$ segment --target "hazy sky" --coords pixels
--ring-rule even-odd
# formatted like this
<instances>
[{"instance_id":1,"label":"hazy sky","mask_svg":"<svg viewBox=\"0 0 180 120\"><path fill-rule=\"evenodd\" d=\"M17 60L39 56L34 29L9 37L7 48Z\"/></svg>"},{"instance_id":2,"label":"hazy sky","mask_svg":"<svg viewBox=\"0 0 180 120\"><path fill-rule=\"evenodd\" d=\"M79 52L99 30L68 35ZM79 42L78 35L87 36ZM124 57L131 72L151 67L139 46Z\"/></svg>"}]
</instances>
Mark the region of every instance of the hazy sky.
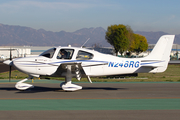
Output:
<instances>
[{"instance_id":1,"label":"hazy sky","mask_svg":"<svg viewBox=\"0 0 180 120\"><path fill-rule=\"evenodd\" d=\"M59 31L63 30L68 32L72 32L79 29L83 28L96 27L102 27L106 29L109 25L120 24L129 25L135 31L162 31L167 32L173 34L180 34L180 0L0 0L0 23L10 25L17 25L30 27L36 29L42 28L49 31Z\"/></svg>"}]
</instances>

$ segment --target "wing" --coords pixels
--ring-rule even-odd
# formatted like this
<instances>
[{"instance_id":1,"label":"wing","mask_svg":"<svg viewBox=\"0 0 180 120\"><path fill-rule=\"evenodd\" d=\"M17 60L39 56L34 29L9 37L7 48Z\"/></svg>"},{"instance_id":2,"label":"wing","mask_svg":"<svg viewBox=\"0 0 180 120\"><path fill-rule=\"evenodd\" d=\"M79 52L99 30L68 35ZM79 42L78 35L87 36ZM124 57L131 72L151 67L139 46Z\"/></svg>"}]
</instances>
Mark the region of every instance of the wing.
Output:
<instances>
[{"instance_id":1,"label":"wing","mask_svg":"<svg viewBox=\"0 0 180 120\"><path fill-rule=\"evenodd\" d=\"M75 78L79 80L83 77L86 77L91 84L92 82L89 76L87 76L85 71L82 66L82 62L65 62L67 63L62 63L58 68L56 72L51 76L56 77L65 77L67 72L67 65L71 65L71 73L72 77L77 77Z\"/></svg>"}]
</instances>

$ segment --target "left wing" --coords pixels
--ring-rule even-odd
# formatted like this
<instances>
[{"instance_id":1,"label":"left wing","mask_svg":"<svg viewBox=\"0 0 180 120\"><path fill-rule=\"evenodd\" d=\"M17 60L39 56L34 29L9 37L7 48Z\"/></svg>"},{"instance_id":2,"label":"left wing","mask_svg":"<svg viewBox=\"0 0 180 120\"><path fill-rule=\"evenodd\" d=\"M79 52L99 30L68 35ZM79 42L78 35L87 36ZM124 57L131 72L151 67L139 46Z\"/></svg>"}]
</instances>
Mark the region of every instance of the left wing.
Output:
<instances>
[{"instance_id":1,"label":"left wing","mask_svg":"<svg viewBox=\"0 0 180 120\"><path fill-rule=\"evenodd\" d=\"M79 80L83 77L87 77L88 80L91 84L92 82L89 76L87 76L85 71L84 70L82 66L82 62L65 62L67 63L62 63L58 68L56 72L51 76L56 77L65 77L67 72L67 65L71 65L71 76L73 77L77 77L75 78Z\"/></svg>"}]
</instances>

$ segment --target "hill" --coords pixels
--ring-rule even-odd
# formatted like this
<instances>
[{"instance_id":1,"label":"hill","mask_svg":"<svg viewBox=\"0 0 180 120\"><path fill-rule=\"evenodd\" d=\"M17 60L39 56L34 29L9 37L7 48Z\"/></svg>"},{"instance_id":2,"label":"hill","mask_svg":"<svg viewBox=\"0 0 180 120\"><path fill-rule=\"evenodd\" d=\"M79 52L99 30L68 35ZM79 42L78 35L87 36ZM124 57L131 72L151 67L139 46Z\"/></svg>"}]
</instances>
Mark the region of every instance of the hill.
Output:
<instances>
[{"instance_id":1,"label":"hill","mask_svg":"<svg viewBox=\"0 0 180 120\"><path fill-rule=\"evenodd\" d=\"M104 46L109 46L109 42L108 44L105 39L105 34L106 30L101 27L93 28L85 28L78 30L74 32L67 32L63 31L57 32L47 31L43 29L40 29L38 30L28 27L17 26L7 25L0 24L0 46L6 46L4 45L15 46L20 46L24 45L35 46L66 46L69 44L73 45L74 46L81 46L89 37L90 39L86 45L91 46L94 44L100 44Z\"/></svg>"},{"instance_id":2,"label":"hill","mask_svg":"<svg viewBox=\"0 0 180 120\"><path fill-rule=\"evenodd\" d=\"M70 45L75 46L80 46L89 38L91 39L87 42L86 46L91 46L95 44L98 45L106 47L111 45L105 40L105 34L106 30L105 29L101 27L93 28L83 28L74 32L69 32L63 31L57 32L47 31L43 29L40 29L38 30L28 27L21 26L7 25L0 24L0 46L24 46L22 45L31 46L66 46L70 44ZM155 44L159 38L159 37L169 33L161 32L148 32L140 31L136 31L133 33L137 33L142 35L145 36L148 41L149 44ZM175 43L176 43L180 44L180 41L178 41L180 38L180 34L175 36L177 37L176 38Z\"/></svg>"}]
</instances>

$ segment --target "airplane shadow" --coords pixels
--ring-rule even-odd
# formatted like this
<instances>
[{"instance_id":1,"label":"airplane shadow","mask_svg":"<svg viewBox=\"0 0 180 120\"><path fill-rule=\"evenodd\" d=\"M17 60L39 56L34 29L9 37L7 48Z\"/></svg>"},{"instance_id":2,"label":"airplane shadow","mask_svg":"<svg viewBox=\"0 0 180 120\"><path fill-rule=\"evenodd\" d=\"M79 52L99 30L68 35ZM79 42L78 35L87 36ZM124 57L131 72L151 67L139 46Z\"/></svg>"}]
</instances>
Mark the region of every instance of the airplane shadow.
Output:
<instances>
[{"instance_id":1,"label":"airplane shadow","mask_svg":"<svg viewBox=\"0 0 180 120\"><path fill-rule=\"evenodd\" d=\"M119 88L105 87L83 87L82 90L116 90L127 89L125 88Z\"/></svg>"},{"instance_id":2,"label":"airplane shadow","mask_svg":"<svg viewBox=\"0 0 180 120\"><path fill-rule=\"evenodd\" d=\"M63 89L59 88L54 88L44 87L34 86L36 87L25 90L21 90L23 91L17 89L14 87L6 87L0 88L0 91L13 91L17 93L32 93L43 92L56 91L60 91Z\"/></svg>"},{"instance_id":3,"label":"airplane shadow","mask_svg":"<svg viewBox=\"0 0 180 120\"><path fill-rule=\"evenodd\" d=\"M4 87L2 88L0 88L0 92L2 90L11 91L15 91L18 90L14 87L6 87L8 88Z\"/></svg>"},{"instance_id":4,"label":"airplane shadow","mask_svg":"<svg viewBox=\"0 0 180 120\"><path fill-rule=\"evenodd\" d=\"M16 93L32 93L47 92L54 92L52 91L57 92L65 92L65 91L61 89L63 88L58 87L60 88L54 88L46 87L36 86L33 88L22 91L15 89L17 88L11 87L6 87L0 88L0 92L1 90L4 91L2 90L9 91L14 91ZM93 90L110 90L108 91L113 90L123 90L127 88L120 88L106 87L83 87L82 90L78 90L80 91L87 90L85 91L90 90L92 91ZM77 90L76 92L78 92Z\"/></svg>"},{"instance_id":5,"label":"airplane shadow","mask_svg":"<svg viewBox=\"0 0 180 120\"><path fill-rule=\"evenodd\" d=\"M36 86L33 88L22 91L15 89L18 91L15 93L33 93L46 92L63 92L63 91L60 87L58 88L42 87L40 86Z\"/></svg>"}]
</instances>

